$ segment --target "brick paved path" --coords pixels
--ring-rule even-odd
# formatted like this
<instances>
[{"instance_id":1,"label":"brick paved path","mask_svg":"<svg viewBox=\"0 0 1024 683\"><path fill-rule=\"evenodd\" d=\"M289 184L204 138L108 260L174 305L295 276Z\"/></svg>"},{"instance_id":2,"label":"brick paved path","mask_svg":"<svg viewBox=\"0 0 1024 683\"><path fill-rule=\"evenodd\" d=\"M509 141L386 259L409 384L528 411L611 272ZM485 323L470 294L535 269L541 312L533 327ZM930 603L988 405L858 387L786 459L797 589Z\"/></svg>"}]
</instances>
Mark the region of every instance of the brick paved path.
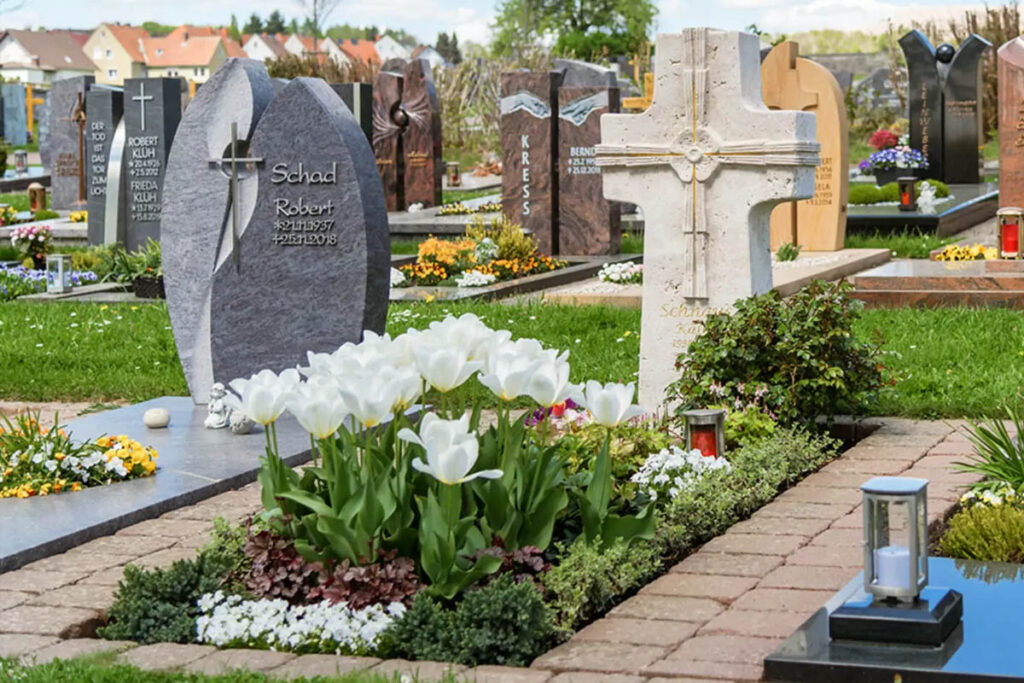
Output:
<instances>
[{"instance_id":1,"label":"brick paved path","mask_svg":"<svg viewBox=\"0 0 1024 683\"><path fill-rule=\"evenodd\" d=\"M569 641L537 659L529 670L487 666L474 669L440 663L218 649L206 646L166 644L143 646L94 639L126 562L159 568L192 554L208 541L213 517L241 520L261 507L256 483L142 523L0 576L0 656L26 656L39 661L109 650L124 650L121 659L146 669L177 669L209 673L245 668L283 677L326 675L360 669L383 673L419 671L421 680L432 680L448 670L463 674L467 681L522 683L639 683L643 681L760 680L762 659L859 571L862 562L860 484L871 476L899 474L929 478L929 517L935 523L954 507L962 489L974 477L953 472L949 465L973 450L963 436L946 424L887 419L883 427L833 462L700 549Z\"/></svg>"}]
</instances>

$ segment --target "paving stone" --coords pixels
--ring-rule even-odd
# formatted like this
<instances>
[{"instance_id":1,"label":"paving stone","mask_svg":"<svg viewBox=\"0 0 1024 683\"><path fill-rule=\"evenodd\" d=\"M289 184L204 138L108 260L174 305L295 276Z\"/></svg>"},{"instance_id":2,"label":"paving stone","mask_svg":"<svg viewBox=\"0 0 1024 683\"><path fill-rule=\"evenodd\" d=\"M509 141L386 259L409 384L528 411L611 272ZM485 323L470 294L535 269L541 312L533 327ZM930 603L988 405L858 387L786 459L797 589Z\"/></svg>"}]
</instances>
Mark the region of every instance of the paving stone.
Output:
<instances>
[{"instance_id":1,"label":"paving stone","mask_svg":"<svg viewBox=\"0 0 1024 683\"><path fill-rule=\"evenodd\" d=\"M871 460L880 460L892 462L901 462L912 463L921 458L928 449L928 446L894 446L890 444L882 443L875 445L868 444L866 438L843 453L840 461Z\"/></svg>"},{"instance_id":2,"label":"paving stone","mask_svg":"<svg viewBox=\"0 0 1024 683\"><path fill-rule=\"evenodd\" d=\"M92 584L75 584L41 594L28 601L32 605L45 605L61 607L71 607L86 608L106 612L113 603L115 587Z\"/></svg>"},{"instance_id":3,"label":"paving stone","mask_svg":"<svg viewBox=\"0 0 1024 683\"><path fill-rule=\"evenodd\" d=\"M34 664L39 665L48 663L56 659L70 660L82 656L111 652L120 652L136 647L136 643L129 641L107 640L92 638L80 638L76 639L63 640L23 656L22 660L28 664Z\"/></svg>"},{"instance_id":4,"label":"paving stone","mask_svg":"<svg viewBox=\"0 0 1024 683\"><path fill-rule=\"evenodd\" d=\"M216 648L210 646L190 644L163 643L140 646L117 656L120 662L148 671L165 670L177 670L196 660L216 652Z\"/></svg>"},{"instance_id":5,"label":"paving stone","mask_svg":"<svg viewBox=\"0 0 1024 683\"><path fill-rule=\"evenodd\" d=\"M834 522L831 527L833 529L855 529L862 530L863 520L863 513L862 508L858 507L854 511Z\"/></svg>"},{"instance_id":6,"label":"paving stone","mask_svg":"<svg viewBox=\"0 0 1024 683\"><path fill-rule=\"evenodd\" d=\"M274 678L288 680L299 678L330 677L343 675L352 671L366 670L380 663L380 659L368 657L341 656L324 654L311 654L297 657L276 668L268 673Z\"/></svg>"},{"instance_id":7,"label":"paving stone","mask_svg":"<svg viewBox=\"0 0 1024 683\"><path fill-rule=\"evenodd\" d=\"M761 555L745 553L717 553L703 550L686 558L671 569L671 573L684 573L735 576L763 577L776 567L782 564L784 558L779 555Z\"/></svg>"},{"instance_id":8,"label":"paving stone","mask_svg":"<svg viewBox=\"0 0 1024 683\"><path fill-rule=\"evenodd\" d=\"M782 501L778 499L761 508L750 519L759 519L765 517L771 517L789 519L800 519L805 518L834 520L846 514L855 507L856 503L843 503L793 502Z\"/></svg>"},{"instance_id":9,"label":"paving stone","mask_svg":"<svg viewBox=\"0 0 1024 683\"><path fill-rule=\"evenodd\" d=\"M213 527L212 519L204 521L194 520L151 519L122 529L115 533L119 536L144 536L182 538L211 531Z\"/></svg>"},{"instance_id":10,"label":"paving stone","mask_svg":"<svg viewBox=\"0 0 1024 683\"><path fill-rule=\"evenodd\" d=\"M172 548L185 548L197 550L209 545L213 538L212 534L208 533L204 533L193 536L180 539Z\"/></svg>"},{"instance_id":11,"label":"paving stone","mask_svg":"<svg viewBox=\"0 0 1024 683\"><path fill-rule=\"evenodd\" d=\"M929 456L957 456L961 458L965 456L975 454L976 450L975 446L964 438L964 440L956 440L948 439L931 448L928 452Z\"/></svg>"},{"instance_id":12,"label":"paving stone","mask_svg":"<svg viewBox=\"0 0 1024 683\"><path fill-rule=\"evenodd\" d=\"M694 622L704 622L723 611L723 606L716 601L708 599L643 595L637 595L620 604L608 613L614 617Z\"/></svg>"},{"instance_id":13,"label":"paving stone","mask_svg":"<svg viewBox=\"0 0 1024 683\"><path fill-rule=\"evenodd\" d=\"M730 534L714 538L702 547L701 552L730 552L772 555L786 555L793 552L808 542L806 538L799 536L781 535L736 534Z\"/></svg>"},{"instance_id":14,"label":"paving stone","mask_svg":"<svg viewBox=\"0 0 1024 683\"><path fill-rule=\"evenodd\" d=\"M762 580L758 587L767 588L784 588L822 590L837 590L849 582L856 573L853 568L845 567L815 567L796 565L785 565L776 569Z\"/></svg>"},{"instance_id":15,"label":"paving stone","mask_svg":"<svg viewBox=\"0 0 1024 683\"><path fill-rule=\"evenodd\" d=\"M698 678L686 676L687 677L660 677L648 678L645 683L720 683L721 679L706 678L702 677Z\"/></svg>"},{"instance_id":16,"label":"paving stone","mask_svg":"<svg viewBox=\"0 0 1024 683\"><path fill-rule=\"evenodd\" d=\"M550 680L552 674L548 671L513 667L486 665L466 671L463 675L463 679L477 683L544 683Z\"/></svg>"},{"instance_id":17,"label":"paving stone","mask_svg":"<svg viewBox=\"0 0 1024 683\"><path fill-rule=\"evenodd\" d=\"M114 535L100 538L81 545L67 552L66 555L78 555L82 554L97 555L116 555L129 556L136 558L170 547L177 541L176 537L115 536Z\"/></svg>"},{"instance_id":18,"label":"paving stone","mask_svg":"<svg viewBox=\"0 0 1024 683\"><path fill-rule=\"evenodd\" d=\"M53 571L31 570L23 568L0 575L0 589L12 591L20 591L32 593L41 593L74 583L88 575L88 572L78 571Z\"/></svg>"},{"instance_id":19,"label":"paving stone","mask_svg":"<svg viewBox=\"0 0 1024 683\"><path fill-rule=\"evenodd\" d=\"M26 602L36 594L23 591L16 591L0 590L0 610L11 608ZM0 586L4 577L0 576Z\"/></svg>"},{"instance_id":20,"label":"paving stone","mask_svg":"<svg viewBox=\"0 0 1024 683\"><path fill-rule=\"evenodd\" d=\"M890 476L898 474L907 469L908 463L904 461L876 460L848 460L843 457L822 468L821 472L844 474L862 474L865 481L874 476Z\"/></svg>"},{"instance_id":21,"label":"paving stone","mask_svg":"<svg viewBox=\"0 0 1024 683\"><path fill-rule=\"evenodd\" d=\"M718 680L741 681L760 681L763 673L763 667L759 664L744 664L725 662L715 662L703 660L677 659L666 659L654 663L645 670L645 673L706 677Z\"/></svg>"},{"instance_id":22,"label":"paving stone","mask_svg":"<svg viewBox=\"0 0 1024 683\"><path fill-rule=\"evenodd\" d=\"M530 667L558 672L569 671L591 671L605 673L637 674L646 666L659 659L667 653L667 648L600 642L570 641L551 650L534 661Z\"/></svg>"},{"instance_id":23,"label":"paving stone","mask_svg":"<svg viewBox=\"0 0 1024 683\"><path fill-rule=\"evenodd\" d=\"M290 653L239 648L219 650L199 659L191 661L183 666L184 671L212 676L225 674L234 671L240 670L264 672L283 665L289 661L295 659L296 655Z\"/></svg>"},{"instance_id":24,"label":"paving stone","mask_svg":"<svg viewBox=\"0 0 1024 683\"><path fill-rule=\"evenodd\" d=\"M77 585L96 585L116 587L123 577L124 567L116 567L90 575L82 579Z\"/></svg>"},{"instance_id":25,"label":"paving stone","mask_svg":"<svg viewBox=\"0 0 1024 683\"><path fill-rule=\"evenodd\" d=\"M784 639L780 638L766 638L721 634L714 635L701 635L688 640L667 656L664 660L669 661L678 659L691 660L702 660L720 662L729 662L745 664L760 664L765 657L776 649Z\"/></svg>"},{"instance_id":26,"label":"paving stone","mask_svg":"<svg viewBox=\"0 0 1024 683\"><path fill-rule=\"evenodd\" d=\"M835 594L833 590L785 589L759 587L743 595L733 603L732 608L737 609L772 612L777 611L798 612L806 614L810 614L823 605Z\"/></svg>"},{"instance_id":27,"label":"paving stone","mask_svg":"<svg viewBox=\"0 0 1024 683\"><path fill-rule=\"evenodd\" d=\"M835 488L859 491L860 487L863 483L871 478L871 475L866 476L862 473L841 473L820 471L806 477L799 485L804 486L831 488Z\"/></svg>"},{"instance_id":28,"label":"paving stone","mask_svg":"<svg viewBox=\"0 0 1024 683\"><path fill-rule=\"evenodd\" d=\"M97 627L105 623L102 614L96 610L68 607L34 606L23 605L0 612L0 632L9 633L30 633L68 638L93 637Z\"/></svg>"},{"instance_id":29,"label":"paving stone","mask_svg":"<svg viewBox=\"0 0 1024 683\"><path fill-rule=\"evenodd\" d=\"M25 565L23 569L36 570L80 572L95 572L126 564L134 559L135 555L122 555L107 553L69 553L56 555Z\"/></svg>"},{"instance_id":30,"label":"paving stone","mask_svg":"<svg viewBox=\"0 0 1024 683\"><path fill-rule=\"evenodd\" d=\"M844 503L854 505L860 502L862 495L860 489L842 489L823 487L805 487L797 486L782 493L776 500L784 502Z\"/></svg>"},{"instance_id":31,"label":"paving stone","mask_svg":"<svg viewBox=\"0 0 1024 683\"><path fill-rule=\"evenodd\" d=\"M789 636L812 615L803 613L779 611L774 612L731 609L716 617L698 631L698 635L703 635L719 633L776 638L784 638Z\"/></svg>"},{"instance_id":32,"label":"paving stone","mask_svg":"<svg viewBox=\"0 0 1024 683\"><path fill-rule=\"evenodd\" d=\"M804 565L818 567L862 567L864 557L862 547L848 546L808 546L797 551L786 558L786 565Z\"/></svg>"},{"instance_id":33,"label":"paving stone","mask_svg":"<svg viewBox=\"0 0 1024 683\"><path fill-rule=\"evenodd\" d=\"M831 520L826 518L792 518L763 516L765 517L752 518L736 524L729 528L726 533L737 533L773 535L777 534L798 535L808 538L814 536L828 528Z\"/></svg>"},{"instance_id":34,"label":"paving stone","mask_svg":"<svg viewBox=\"0 0 1024 683\"><path fill-rule=\"evenodd\" d=\"M422 661L410 661L395 659L393 660L386 660L377 665L372 669L372 673L389 676L397 673L401 676L411 676L419 683L431 683L439 681L452 674L459 674L467 668L463 666L444 662Z\"/></svg>"},{"instance_id":35,"label":"paving stone","mask_svg":"<svg viewBox=\"0 0 1024 683\"><path fill-rule=\"evenodd\" d=\"M861 530L854 528L830 528L810 540L810 546L862 546L864 538Z\"/></svg>"},{"instance_id":36,"label":"paving stone","mask_svg":"<svg viewBox=\"0 0 1024 683\"><path fill-rule=\"evenodd\" d=\"M567 672L556 675L554 678L549 679L550 683L644 683L644 678L639 676L615 674L602 674L591 672Z\"/></svg>"},{"instance_id":37,"label":"paving stone","mask_svg":"<svg viewBox=\"0 0 1024 683\"><path fill-rule=\"evenodd\" d=\"M14 633L0 633L0 657L18 657L37 650L59 641L57 637L51 636L45 636L36 634Z\"/></svg>"},{"instance_id":38,"label":"paving stone","mask_svg":"<svg viewBox=\"0 0 1024 683\"><path fill-rule=\"evenodd\" d=\"M697 623L664 620L606 617L596 621L582 629L573 636L573 641L589 641L670 647L680 643L694 634L698 627Z\"/></svg>"},{"instance_id":39,"label":"paving stone","mask_svg":"<svg viewBox=\"0 0 1024 683\"><path fill-rule=\"evenodd\" d=\"M691 574L669 573L655 580L640 590L640 595L661 595L686 597L709 598L728 604L756 585L758 579L750 577L718 576Z\"/></svg>"},{"instance_id":40,"label":"paving stone","mask_svg":"<svg viewBox=\"0 0 1024 683\"><path fill-rule=\"evenodd\" d=\"M148 569L170 567L175 561L194 559L198 552L193 548L187 548L175 547L165 549L139 558L131 563L141 568Z\"/></svg>"}]
</instances>

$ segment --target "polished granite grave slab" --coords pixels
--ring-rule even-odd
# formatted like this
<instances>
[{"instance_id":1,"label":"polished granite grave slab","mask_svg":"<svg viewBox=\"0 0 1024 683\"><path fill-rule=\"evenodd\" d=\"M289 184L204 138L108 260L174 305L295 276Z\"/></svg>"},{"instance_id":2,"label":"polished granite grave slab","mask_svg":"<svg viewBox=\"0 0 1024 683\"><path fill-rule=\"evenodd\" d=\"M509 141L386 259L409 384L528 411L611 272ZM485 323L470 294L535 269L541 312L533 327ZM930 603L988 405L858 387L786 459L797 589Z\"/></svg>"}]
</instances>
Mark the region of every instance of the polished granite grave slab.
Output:
<instances>
[{"instance_id":1,"label":"polished granite grave slab","mask_svg":"<svg viewBox=\"0 0 1024 683\"><path fill-rule=\"evenodd\" d=\"M979 562L944 558L929 558L930 585L951 588L963 595L963 620L941 647L903 646L847 641L829 641L828 615L848 600L865 599L862 574L855 577L765 660L764 680L816 683L824 681L855 681L859 683L981 683L1024 679L1024 654L1020 648L1021 607L1024 603L1024 565Z\"/></svg>"},{"instance_id":2,"label":"polished granite grave slab","mask_svg":"<svg viewBox=\"0 0 1024 683\"><path fill-rule=\"evenodd\" d=\"M917 306L939 307L962 306L995 306L1013 308L1024 308L1024 272L1008 270L992 270L986 261L949 262L914 259L900 259L863 272L852 279L855 289L852 295L871 307Z\"/></svg>"},{"instance_id":3,"label":"polished granite grave slab","mask_svg":"<svg viewBox=\"0 0 1024 683\"><path fill-rule=\"evenodd\" d=\"M44 497L0 500L0 572L9 571L30 562L68 549L125 527L254 481L265 446L265 435L259 426L249 435L234 435L228 429L210 430L202 425L208 411L205 406L195 406L189 397L163 397L137 404L80 418L68 423L72 437L82 439L123 433L158 450L158 471L151 477ZM308 434L287 413L278 422L277 432L280 452L289 465L294 466L307 461L310 444ZM148 430L142 423L143 412L154 407L167 408L171 415L170 425L164 429Z\"/></svg>"},{"instance_id":4,"label":"polished granite grave slab","mask_svg":"<svg viewBox=\"0 0 1024 683\"><path fill-rule=\"evenodd\" d=\"M899 232L911 228L944 236L956 234L994 216L998 205L998 183L981 183L977 184L949 184L952 201L938 200L935 214L924 214L917 212L901 212L896 205L849 205L848 210L847 229L850 234L881 232Z\"/></svg>"}]
</instances>

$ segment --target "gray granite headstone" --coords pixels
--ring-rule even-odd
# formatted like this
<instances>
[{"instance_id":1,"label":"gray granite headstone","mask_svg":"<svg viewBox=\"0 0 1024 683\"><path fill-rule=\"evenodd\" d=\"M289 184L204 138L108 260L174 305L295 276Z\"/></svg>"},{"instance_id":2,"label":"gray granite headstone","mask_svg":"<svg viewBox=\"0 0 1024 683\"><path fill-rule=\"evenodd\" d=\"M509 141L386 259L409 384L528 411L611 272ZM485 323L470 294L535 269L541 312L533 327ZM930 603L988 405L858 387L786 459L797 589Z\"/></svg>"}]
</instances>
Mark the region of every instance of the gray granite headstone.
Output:
<instances>
[{"instance_id":1,"label":"gray granite headstone","mask_svg":"<svg viewBox=\"0 0 1024 683\"><path fill-rule=\"evenodd\" d=\"M88 239L90 244L105 244L105 221L107 197L108 166L111 148L117 127L123 115L123 92L119 89L93 86L86 96L87 119L86 124L86 175L88 222Z\"/></svg>"},{"instance_id":2,"label":"gray granite headstone","mask_svg":"<svg viewBox=\"0 0 1024 683\"><path fill-rule=\"evenodd\" d=\"M340 96L347 107L352 112L367 138L367 140L372 142L373 132L373 92L372 85L368 83L334 83L329 86Z\"/></svg>"},{"instance_id":3,"label":"gray granite headstone","mask_svg":"<svg viewBox=\"0 0 1024 683\"><path fill-rule=\"evenodd\" d=\"M214 275L218 268L231 267L232 235L231 219L232 201L228 181L215 162L231 152L231 123L236 124L238 140L249 141L259 118L274 96L274 87L262 64L256 60L234 58L226 61L199 90L182 118L167 161L161 222L162 255L169 311L177 347L192 397L198 402L206 403L213 381L213 359L211 355L211 301ZM257 178L252 172L243 173L239 185L239 225L245 225L255 206Z\"/></svg>"},{"instance_id":4,"label":"gray granite headstone","mask_svg":"<svg viewBox=\"0 0 1024 683\"><path fill-rule=\"evenodd\" d=\"M145 246L148 238L160 240L162 192L167 156L182 114L181 91L181 80L177 78L147 78L143 79L126 79L124 93L124 116L126 132L126 149L124 171L126 178L128 212L126 230L126 246L130 251Z\"/></svg>"},{"instance_id":5,"label":"gray granite headstone","mask_svg":"<svg viewBox=\"0 0 1024 683\"><path fill-rule=\"evenodd\" d=\"M51 166L51 204L53 209L64 210L80 208L80 176L83 160L81 156L80 129L73 117L80 101L84 107L85 94L95 80L93 76L77 76L54 82L47 99L48 109L48 153Z\"/></svg>"},{"instance_id":6,"label":"gray granite headstone","mask_svg":"<svg viewBox=\"0 0 1024 683\"><path fill-rule=\"evenodd\" d=\"M25 99L26 89L22 83L5 83L0 88L0 98L2 98L3 116L3 137L10 145L17 146L25 145L27 141L27 116Z\"/></svg>"},{"instance_id":7,"label":"gray granite headstone","mask_svg":"<svg viewBox=\"0 0 1024 683\"><path fill-rule=\"evenodd\" d=\"M579 60L556 58L553 67L555 71L564 71L562 87L616 87L618 82L614 71L601 65Z\"/></svg>"},{"instance_id":8,"label":"gray granite headstone","mask_svg":"<svg viewBox=\"0 0 1024 683\"><path fill-rule=\"evenodd\" d=\"M290 79L278 77L275 77L271 79L273 86L275 95L277 94L287 86L290 81Z\"/></svg>"},{"instance_id":9,"label":"gray granite headstone","mask_svg":"<svg viewBox=\"0 0 1024 683\"><path fill-rule=\"evenodd\" d=\"M323 80L297 77L268 106L257 124L250 147L251 157L262 160L257 169L258 193L253 213L240 233L238 259L229 259L215 271L211 296L211 346L214 380L223 382L267 368L279 371L305 361L307 350L328 352L347 342L359 341L364 330L384 331L389 295L390 248L386 207L371 148L353 115Z\"/></svg>"},{"instance_id":10,"label":"gray granite headstone","mask_svg":"<svg viewBox=\"0 0 1024 683\"><path fill-rule=\"evenodd\" d=\"M34 110L35 137L39 150L40 157L42 165L46 172L52 171L52 164L49 128L49 93L40 93L44 102L36 106Z\"/></svg>"}]
</instances>

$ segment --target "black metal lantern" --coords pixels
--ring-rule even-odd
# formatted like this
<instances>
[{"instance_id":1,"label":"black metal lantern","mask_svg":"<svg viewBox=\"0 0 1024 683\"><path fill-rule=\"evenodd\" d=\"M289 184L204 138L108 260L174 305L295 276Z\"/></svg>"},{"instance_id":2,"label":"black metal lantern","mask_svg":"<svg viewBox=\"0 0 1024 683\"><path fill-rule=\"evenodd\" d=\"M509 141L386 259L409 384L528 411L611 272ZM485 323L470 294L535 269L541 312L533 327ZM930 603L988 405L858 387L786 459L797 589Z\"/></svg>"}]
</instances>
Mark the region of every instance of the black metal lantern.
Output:
<instances>
[{"instance_id":1,"label":"black metal lantern","mask_svg":"<svg viewBox=\"0 0 1024 683\"><path fill-rule=\"evenodd\" d=\"M1021 259L1024 254L1024 209L1016 207L1005 207L997 210L997 223L998 229L997 240L1000 257L1006 259Z\"/></svg>"},{"instance_id":2,"label":"black metal lantern","mask_svg":"<svg viewBox=\"0 0 1024 683\"><path fill-rule=\"evenodd\" d=\"M460 162L456 161L446 162L449 185L451 187L457 187L461 186L461 179Z\"/></svg>"},{"instance_id":3,"label":"black metal lantern","mask_svg":"<svg viewBox=\"0 0 1024 683\"><path fill-rule=\"evenodd\" d=\"M899 210L909 212L917 210L917 203L916 188L917 178L913 177L900 177L897 179L899 198Z\"/></svg>"}]
</instances>

